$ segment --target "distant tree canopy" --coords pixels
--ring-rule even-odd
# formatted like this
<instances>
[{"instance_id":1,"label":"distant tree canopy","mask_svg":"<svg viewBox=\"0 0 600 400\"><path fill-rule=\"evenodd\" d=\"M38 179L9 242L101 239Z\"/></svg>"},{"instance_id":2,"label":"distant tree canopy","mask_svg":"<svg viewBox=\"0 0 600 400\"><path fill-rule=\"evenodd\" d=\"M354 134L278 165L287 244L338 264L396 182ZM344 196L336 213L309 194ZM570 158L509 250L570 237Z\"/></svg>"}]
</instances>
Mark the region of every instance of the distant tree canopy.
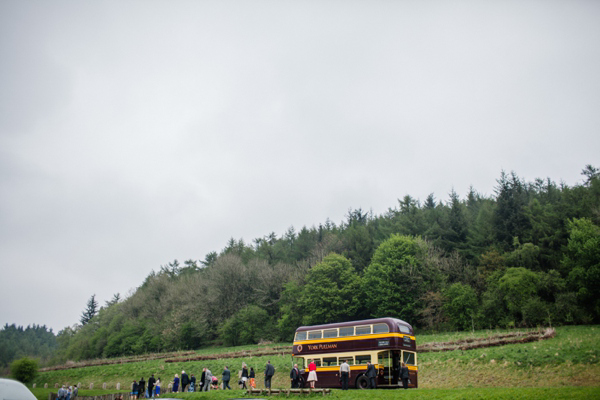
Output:
<instances>
[{"instance_id":1,"label":"distant tree canopy","mask_svg":"<svg viewBox=\"0 0 600 400\"><path fill-rule=\"evenodd\" d=\"M221 252L211 252L202 260L172 261L151 273L133 294L123 300L118 296L98 310L93 295L78 327L63 329L56 338L59 347L52 362L192 348L221 343L231 345L255 343L261 340L290 340L297 326L385 316L400 317L418 328L437 330L589 323L600 321L600 175L596 168L588 165L582 170L583 182L574 186L558 185L549 179L526 182L515 173L500 173L494 196L486 197L471 188L463 200L453 189L445 201L430 194L423 203L407 194L383 215L351 209L339 225L327 220L316 227L290 228L279 237L274 232L248 242L231 238Z\"/></svg>"},{"instance_id":2,"label":"distant tree canopy","mask_svg":"<svg viewBox=\"0 0 600 400\"><path fill-rule=\"evenodd\" d=\"M6 324L0 331L0 367L8 367L13 360L29 356L39 359L43 362L47 362L54 354L57 347L57 342L56 337L52 331L45 326L35 325L25 327Z\"/></svg>"}]
</instances>

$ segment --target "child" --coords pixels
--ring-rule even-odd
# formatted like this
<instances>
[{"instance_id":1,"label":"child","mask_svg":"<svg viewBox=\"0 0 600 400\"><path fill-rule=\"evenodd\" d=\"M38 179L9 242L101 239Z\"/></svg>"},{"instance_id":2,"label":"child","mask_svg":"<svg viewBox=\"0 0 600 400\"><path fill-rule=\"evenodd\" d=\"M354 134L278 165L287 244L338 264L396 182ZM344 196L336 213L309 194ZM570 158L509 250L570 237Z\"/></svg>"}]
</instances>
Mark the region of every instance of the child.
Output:
<instances>
[{"instance_id":1,"label":"child","mask_svg":"<svg viewBox=\"0 0 600 400\"><path fill-rule=\"evenodd\" d=\"M155 391L156 397L158 397L160 396L161 388L161 384L160 377L159 377L156 382Z\"/></svg>"}]
</instances>

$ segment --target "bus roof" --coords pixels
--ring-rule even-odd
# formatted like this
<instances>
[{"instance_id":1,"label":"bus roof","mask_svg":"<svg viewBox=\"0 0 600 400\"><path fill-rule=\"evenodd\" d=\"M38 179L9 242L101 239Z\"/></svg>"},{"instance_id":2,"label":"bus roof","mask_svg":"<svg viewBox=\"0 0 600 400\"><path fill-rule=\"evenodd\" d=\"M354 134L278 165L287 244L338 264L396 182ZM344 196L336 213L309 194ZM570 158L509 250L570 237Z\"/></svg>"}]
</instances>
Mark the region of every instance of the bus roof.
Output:
<instances>
[{"instance_id":1,"label":"bus roof","mask_svg":"<svg viewBox=\"0 0 600 400\"><path fill-rule=\"evenodd\" d=\"M296 332L327 329L343 327L348 326L354 326L367 325L379 323L386 323L391 329L396 328L397 330L397 324L407 325L413 333L414 332L412 326L406 322L396 318L386 317L384 318L380 318L363 320L342 322L338 323L334 323L318 325L306 326L302 326L297 328Z\"/></svg>"}]
</instances>

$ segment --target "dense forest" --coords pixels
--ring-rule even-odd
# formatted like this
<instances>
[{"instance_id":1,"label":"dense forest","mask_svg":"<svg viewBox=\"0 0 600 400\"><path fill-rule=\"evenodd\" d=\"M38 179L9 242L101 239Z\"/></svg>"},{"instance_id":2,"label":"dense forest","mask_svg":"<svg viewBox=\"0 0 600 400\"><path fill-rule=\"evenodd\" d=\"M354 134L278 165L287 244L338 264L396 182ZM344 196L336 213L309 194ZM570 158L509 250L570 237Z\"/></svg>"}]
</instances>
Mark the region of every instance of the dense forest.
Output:
<instances>
[{"instance_id":1,"label":"dense forest","mask_svg":"<svg viewBox=\"0 0 600 400\"><path fill-rule=\"evenodd\" d=\"M45 363L54 355L57 348L57 342L56 337L52 331L45 326L34 325L25 327L6 324L0 331L0 370L5 370L14 359L20 358L26 356L36 357Z\"/></svg>"},{"instance_id":2,"label":"dense forest","mask_svg":"<svg viewBox=\"0 0 600 400\"><path fill-rule=\"evenodd\" d=\"M571 187L545 179L526 182L515 173L500 173L493 197L482 196L472 188L463 199L453 190L446 199L436 199L432 193L423 202L407 195L381 216L358 209L350 209L339 225L328 220L318 226L288 229L282 236L271 233L250 243L232 238L222 251L209 253L203 260L174 261L149 274L133 294L123 300L117 296L80 325L63 329L56 338L59 347L50 363L181 349L194 349L211 344L241 345L266 340L290 340L297 326L393 315L405 320L420 330L467 330L483 328L600 323L600 171L588 164L582 172L582 182Z\"/></svg>"}]
</instances>

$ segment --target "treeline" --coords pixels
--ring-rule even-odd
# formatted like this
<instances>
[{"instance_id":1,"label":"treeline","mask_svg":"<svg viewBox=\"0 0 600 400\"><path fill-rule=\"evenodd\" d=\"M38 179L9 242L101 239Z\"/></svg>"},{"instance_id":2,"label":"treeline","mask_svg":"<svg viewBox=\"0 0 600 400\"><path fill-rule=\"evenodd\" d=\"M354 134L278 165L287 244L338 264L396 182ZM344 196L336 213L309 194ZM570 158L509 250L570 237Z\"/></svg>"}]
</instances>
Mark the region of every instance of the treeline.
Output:
<instances>
[{"instance_id":1,"label":"treeline","mask_svg":"<svg viewBox=\"0 0 600 400\"><path fill-rule=\"evenodd\" d=\"M408 195L382 215L351 209L343 222L336 224L328 220L316 227L290 228L281 237L273 233L249 243L232 239L220 253L212 252L202 260L174 261L151 273L130 297L103 307L87 324L76 328L65 328L58 336L59 349L53 362L182 349L194 349L213 343L233 345L256 343L260 340L290 340L297 326L382 316L400 317L420 329L434 330L591 323L600 321L600 176L596 168L587 165L583 172L583 182L572 187L548 179L526 182L514 173L499 175L494 197L482 196L472 188L463 200L453 190L445 201L439 201L431 194L422 202Z\"/></svg>"},{"instance_id":2,"label":"treeline","mask_svg":"<svg viewBox=\"0 0 600 400\"><path fill-rule=\"evenodd\" d=\"M6 324L0 331L0 368L4 369L8 367L13 360L26 356L30 356L38 358L43 362L47 362L55 353L57 346L57 342L56 337L52 331L45 326L34 325L25 327Z\"/></svg>"}]
</instances>

